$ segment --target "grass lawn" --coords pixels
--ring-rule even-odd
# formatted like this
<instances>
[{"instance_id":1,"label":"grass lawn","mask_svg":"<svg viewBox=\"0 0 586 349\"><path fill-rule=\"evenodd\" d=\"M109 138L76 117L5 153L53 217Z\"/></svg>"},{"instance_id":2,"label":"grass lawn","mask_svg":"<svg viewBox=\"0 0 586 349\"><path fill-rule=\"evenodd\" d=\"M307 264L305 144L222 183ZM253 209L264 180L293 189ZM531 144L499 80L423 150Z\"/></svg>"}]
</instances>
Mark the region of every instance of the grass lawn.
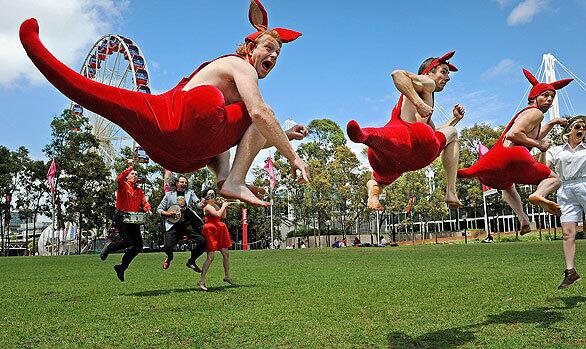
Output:
<instances>
[{"instance_id":1,"label":"grass lawn","mask_svg":"<svg viewBox=\"0 0 586 349\"><path fill-rule=\"evenodd\" d=\"M185 267L186 253L178 253L169 270L162 270L163 253L140 254L126 273L126 283L117 281L112 266L120 261L121 254L113 254L103 263L97 255L49 257L20 257L0 258L0 348L379 348L586 348L586 283L581 282L566 290L557 290L564 267L561 241L488 244L422 245L391 248L368 248L238 251L231 252L233 276L238 285L231 288L222 282L221 255L217 255L208 275L209 293L197 289L197 274ZM586 275L586 240L577 242L577 270Z\"/></svg>"}]
</instances>

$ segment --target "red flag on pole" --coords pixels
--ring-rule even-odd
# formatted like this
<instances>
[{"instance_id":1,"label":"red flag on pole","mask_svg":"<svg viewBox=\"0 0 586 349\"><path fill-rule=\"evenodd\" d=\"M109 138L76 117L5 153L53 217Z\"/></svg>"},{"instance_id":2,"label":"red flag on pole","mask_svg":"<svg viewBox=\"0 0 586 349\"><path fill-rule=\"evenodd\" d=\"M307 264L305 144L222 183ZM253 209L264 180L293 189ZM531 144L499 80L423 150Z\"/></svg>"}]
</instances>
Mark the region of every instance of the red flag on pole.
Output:
<instances>
[{"instance_id":1,"label":"red flag on pole","mask_svg":"<svg viewBox=\"0 0 586 349\"><path fill-rule=\"evenodd\" d=\"M269 156L266 161L264 168L264 170L268 172L269 176L270 186L271 190L272 188L273 190L276 185L276 178L274 172L274 168L273 164L272 157Z\"/></svg>"},{"instance_id":2,"label":"red flag on pole","mask_svg":"<svg viewBox=\"0 0 586 349\"><path fill-rule=\"evenodd\" d=\"M478 148L478 152L480 157L481 157L486 154L489 150L488 148L481 143L479 141ZM493 188L491 188L483 184L482 183L482 188L483 192L485 192Z\"/></svg>"},{"instance_id":3,"label":"red flag on pole","mask_svg":"<svg viewBox=\"0 0 586 349\"><path fill-rule=\"evenodd\" d=\"M47 174L47 178L51 189L51 192L54 193L55 191L55 184L56 164L54 160L55 159L53 159Z\"/></svg>"}]
</instances>

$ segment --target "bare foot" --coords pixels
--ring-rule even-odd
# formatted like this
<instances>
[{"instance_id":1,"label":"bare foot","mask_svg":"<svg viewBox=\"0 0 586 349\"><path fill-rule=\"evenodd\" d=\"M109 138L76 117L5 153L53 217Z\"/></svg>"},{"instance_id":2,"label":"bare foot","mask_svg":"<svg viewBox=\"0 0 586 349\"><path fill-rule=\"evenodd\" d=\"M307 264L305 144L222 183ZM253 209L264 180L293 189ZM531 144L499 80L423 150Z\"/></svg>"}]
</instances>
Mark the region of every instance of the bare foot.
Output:
<instances>
[{"instance_id":1,"label":"bare foot","mask_svg":"<svg viewBox=\"0 0 586 349\"><path fill-rule=\"evenodd\" d=\"M445 198L444 202L445 201L449 209L457 209L461 207L462 205L459 199L458 198L456 193L447 192Z\"/></svg>"},{"instance_id":2,"label":"bare foot","mask_svg":"<svg viewBox=\"0 0 586 349\"><path fill-rule=\"evenodd\" d=\"M259 199L263 199L266 193L266 190L261 187L253 186L255 185L246 184L246 185L251 192ZM217 182L217 186L219 190L221 190L225 181L226 180L221 180Z\"/></svg>"},{"instance_id":3,"label":"bare foot","mask_svg":"<svg viewBox=\"0 0 586 349\"><path fill-rule=\"evenodd\" d=\"M208 289L205 284L205 282L200 281L199 283L198 281L198 286L201 290L206 291L208 291Z\"/></svg>"},{"instance_id":4,"label":"bare foot","mask_svg":"<svg viewBox=\"0 0 586 349\"><path fill-rule=\"evenodd\" d=\"M380 204L379 197L381 189L379 185L373 180L369 180L367 184L368 192L369 194L367 206L371 209L377 211L384 211L384 207Z\"/></svg>"},{"instance_id":5,"label":"bare foot","mask_svg":"<svg viewBox=\"0 0 586 349\"><path fill-rule=\"evenodd\" d=\"M559 205L554 202L549 200L542 196L534 194L529 195L529 202L530 202L535 205L537 205L544 209L544 211L552 214L556 216L561 216L561 209Z\"/></svg>"},{"instance_id":6,"label":"bare foot","mask_svg":"<svg viewBox=\"0 0 586 349\"><path fill-rule=\"evenodd\" d=\"M530 225L528 224L524 225L522 225L519 233L521 234L519 235L524 235L530 233L531 231Z\"/></svg>"},{"instance_id":7,"label":"bare foot","mask_svg":"<svg viewBox=\"0 0 586 349\"><path fill-rule=\"evenodd\" d=\"M229 278L225 278L222 280L230 285L234 286L235 284L233 280L231 279L233 278L227 277Z\"/></svg>"},{"instance_id":8,"label":"bare foot","mask_svg":"<svg viewBox=\"0 0 586 349\"><path fill-rule=\"evenodd\" d=\"M239 185L235 185L227 181L224 182L220 193L222 197L233 199L238 199L242 201L250 204L256 206L266 207L270 205L270 203L261 200L256 196L253 193L247 186L243 184Z\"/></svg>"}]
</instances>

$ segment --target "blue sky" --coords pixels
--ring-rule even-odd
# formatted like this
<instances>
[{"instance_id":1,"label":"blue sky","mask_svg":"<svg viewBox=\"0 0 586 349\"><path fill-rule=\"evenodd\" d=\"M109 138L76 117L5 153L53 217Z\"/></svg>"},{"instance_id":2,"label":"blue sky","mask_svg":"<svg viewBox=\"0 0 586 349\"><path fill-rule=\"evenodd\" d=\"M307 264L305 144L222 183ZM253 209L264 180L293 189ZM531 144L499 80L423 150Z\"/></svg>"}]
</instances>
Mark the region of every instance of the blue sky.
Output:
<instances>
[{"instance_id":1,"label":"blue sky","mask_svg":"<svg viewBox=\"0 0 586 349\"><path fill-rule=\"evenodd\" d=\"M303 32L301 39L284 46L277 66L261 84L261 92L281 122L289 118L303 124L317 118L332 118L343 128L350 119L355 119L364 126L384 125L398 96L389 75L393 69L403 69L415 72L423 59L453 50L458 51L451 62L459 68L443 92L436 95L437 102L448 112L454 103L462 103L468 111L460 126L468 126L478 122L486 122L496 126L507 122L514 113L529 85L521 73L522 66L536 73L544 53L550 52L582 79L586 81L586 1L582 0L402 1L263 0L268 11L270 26L286 27ZM184 76L188 75L202 62L233 51L246 35L254 31L248 21L248 0L188 1L120 1L100 0L20 1L0 0L0 40L4 49L0 56L0 144L14 149L23 144L35 158L43 158L42 147L50 141L50 120L68 106L68 101L37 73L19 44L17 34L19 23L27 17L39 18L42 39L50 50L72 68L78 70L88 50L101 35L108 33L125 35L139 44L149 65L153 90L162 92L172 87ZM573 82L566 90L576 112L586 114L586 92ZM568 113L568 108L560 101L561 113ZM442 116L435 112L436 124L441 124ZM560 67L558 78L569 77Z\"/></svg>"}]
</instances>

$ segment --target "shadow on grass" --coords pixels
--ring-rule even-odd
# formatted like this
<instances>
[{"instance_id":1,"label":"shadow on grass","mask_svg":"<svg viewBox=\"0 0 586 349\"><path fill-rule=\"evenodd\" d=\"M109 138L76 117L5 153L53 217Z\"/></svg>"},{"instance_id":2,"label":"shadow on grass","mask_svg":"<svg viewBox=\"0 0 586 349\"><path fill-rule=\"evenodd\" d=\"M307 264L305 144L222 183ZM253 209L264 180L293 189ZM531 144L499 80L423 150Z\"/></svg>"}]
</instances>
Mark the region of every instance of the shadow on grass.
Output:
<instances>
[{"instance_id":1,"label":"shadow on grass","mask_svg":"<svg viewBox=\"0 0 586 349\"><path fill-rule=\"evenodd\" d=\"M476 337L475 330L483 326L488 326L496 324L534 324L543 328L556 330L553 325L565 319L561 311L577 307L581 303L586 303L586 297L581 296L554 298L563 302L566 306L558 307L542 307L534 309L519 311L505 311L499 314L488 315L488 319L480 323L445 329L423 334L416 337L412 337L406 333L398 332L392 332L387 336L389 349L397 349L401 348L408 349L454 348L465 344L474 341Z\"/></svg>"},{"instance_id":2,"label":"shadow on grass","mask_svg":"<svg viewBox=\"0 0 586 349\"><path fill-rule=\"evenodd\" d=\"M157 290L141 291L139 292L127 293L120 294L124 296L147 297L165 295L173 293L203 292L199 287L192 287L188 288L184 288ZM207 292L219 292L227 290L225 289L240 288L255 287L255 285L242 285L239 284L235 285L226 285L214 287L209 287Z\"/></svg>"},{"instance_id":3,"label":"shadow on grass","mask_svg":"<svg viewBox=\"0 0 586 349\"><path fill-rule=\"evenodd\" d=\"M559 300L565 303L565 307L561 307L557 309L568 309L576 307L581 303L585 303L586 305L586 297L582 296L570 296L566 297L562 297L552 298L555 300Z\"/></svg>"}]
</instances>

